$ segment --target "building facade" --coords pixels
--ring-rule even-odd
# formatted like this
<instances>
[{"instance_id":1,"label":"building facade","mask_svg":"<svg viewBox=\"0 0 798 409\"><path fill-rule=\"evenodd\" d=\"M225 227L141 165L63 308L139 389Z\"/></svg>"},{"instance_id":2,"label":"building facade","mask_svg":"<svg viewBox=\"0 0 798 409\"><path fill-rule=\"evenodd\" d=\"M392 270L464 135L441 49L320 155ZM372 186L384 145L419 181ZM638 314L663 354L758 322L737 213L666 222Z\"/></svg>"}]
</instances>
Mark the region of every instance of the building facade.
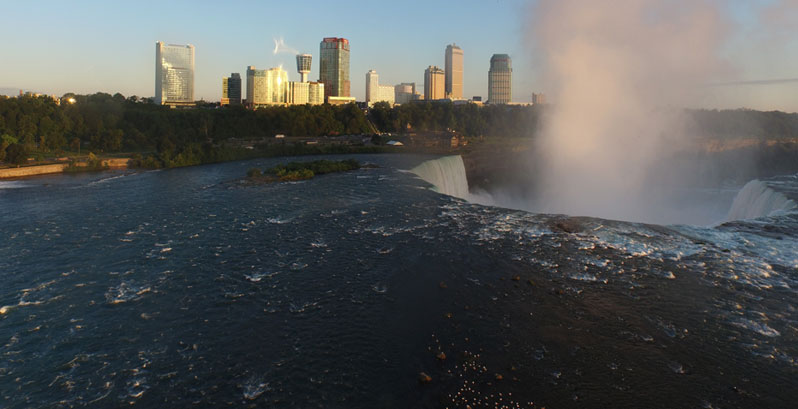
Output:
<instances>
[{"instance_id":1,"label":"building facade","mask_svg":"<svg viewBox=\"0 0 798 409\"><path fill-rule=\"evenodd\" d=\"M312 105L319 105L324 104L325 100L325 93L324 89L325 87L323 83L319 82L309 82L309 90L308 103Z\"/></svg>"},{"instance_id":2,"label":"building facade","mask_svg":"<svg viewBox=\"0 0 798 409\"><path fill-rule=\"evenodd\" d=\"M512 102L512 65L510 56L506 54L494 54L490 60L490 65L488 83L488 104L506 104Z\"/></svg>"},{"instance_id":3,"label":"building facade","mask_svg":"<svg viewBox=\"0 0 798 409\"><path fill-rule=\"evenodd\" d=\"M242 103L241 86L241 78L239 73L231 73L231 77L224 77L222 84L222 94L221 105L239 105Z\"/></svg>"},{"instance_id":4,"label":"building facade","mask_svg":"<svg viewBox=\"0 0 798 409\"><path fill-rule=\"evenodd\" d=\"M323 90L324 84L317 82L290 82L290 90L288 103L295 105L311 104L312 105L319 105L324 103L324 92Z\"/></svg>"},{"instance_id":5,"label":"building facade","mask_svg":"<svg viewBox=\"0 0 798 409\"><path fill-rule=\"evenodd\" d=\"M446 46L445 59L445 94L446 98L457 99L463 99L463 50L454 44Z\"/></svg>"},{"instance_id":6,"label":"building facade","mask_svg":"<svg viewBox=\"0 0 798 409\"><path fill-rule=\"evenodd\" d=\"M247 70L247 106L254 109L262 106L273 105L284 105L288 103L289 93L289 84L287 78L287 72L281 68L273 68L266 70L261 70L257 69L253 66L249 66Z\"/></svg>"},{"instance_id":7,"label":"building facade","mask_svg":"<svg viewBox=\"0 0 798 409\"><path fill-rule=\"evenodd\" d=\"M366 102L369 107L378 102L386 102L393 105L395 100L395 92L393 86L388 86L380 85L378 79L378 73L374 70L370 70L366 75Z\"/></svg>"},{"instance_id":8,"label":"building facade","mask_svg":"<svg viewBox=\"0 0 798 409\"><path fill-rule=\"evenodd\" d=\"M156 47L155 104L174 106L189 105L194 105L194 61L195 51L193 45L180 45L168 44L158 41Z\"/></svg>"},{"instance_id":9,"label":"building facade","mask_svg":"<svg viewBox=\"0 0 798 409\"><path fill-rule=\"evenodd\" d=\"M395 104L405 104L411 101L415 100L420 99L420 97L416 90L416 83L402 83L394 86Z\"/></svg>"},{"instance_id":10,"label":"building facade","mask_svg":"<svg viewBox=\"0 0 798 409\"><path fill-rule=\"evenodd\" d=\"M393 86L387 85L379 85L376 100L375 102L388 102L392 107L395 103L395 91Z\"/></svg>"},{"instance_id":11,"label":"building facade","mask_svg":"<svg viewBox=\"0 0 798 409\"><path fill-rule=\"evenodd\" d=\"M309 82L297 82L291 81L290 84L289 104L301 105L309 103Z\"/></svg>"},{"instance_id":12,"label":"building facade","mask_svg":"<svg viewBox=\"0 0 798 409\"><path fill-rule=\"evenodd\" d=\"M322 40L320 44L320 77L319 82L324 84L325 97L350 97L350 78L349 73L350 47L348 39L343 38L327 37Z\"/></svg>"},{"instance_id":13,"label":"building facade","mask_svg":"<svg viewBox=\"0 0 798 409\"><path fill-rule=\"evenodd\" d=\"M541 104L545 104L546 102L545 94L541 93L533 93L532 96L532 101L533 105Z\"/></svg>"},{"instance_id":14,"label":"building facade","mask_svg":"<svg viewBox=\"0 0 798 409\"><path fill-rule=\"evenodd\" d=\"M425 70L424 97L425 100L436 100L445 98L445 75L444 71L436 66L430 66Z\"/></svg>"}]
</instances>

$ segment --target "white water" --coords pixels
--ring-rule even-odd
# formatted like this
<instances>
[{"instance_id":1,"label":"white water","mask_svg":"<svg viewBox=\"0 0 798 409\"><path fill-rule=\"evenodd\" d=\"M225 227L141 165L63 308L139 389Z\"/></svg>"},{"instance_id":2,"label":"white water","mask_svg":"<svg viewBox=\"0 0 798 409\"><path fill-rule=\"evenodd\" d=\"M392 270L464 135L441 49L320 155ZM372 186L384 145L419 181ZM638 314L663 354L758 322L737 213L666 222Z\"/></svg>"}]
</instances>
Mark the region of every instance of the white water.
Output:
<instances>
[{"instance_id":1,"label":"white water","mask_svg":"<svg viewBox=\"0 0 798 409\"><path fill-rule=\"evenodd\" d=\"M435 187L433 189L439 193L463 199L475 203L490 205L494 205L494 201L490 195L486 193L470 193L464 163L461 156L454 155L426 161L410 170L410 171Z\"/></svg>"},{"instance_id":2,"label":"white water","mask_svg":"<svg viewBox=\"0 0 798 409\"><path fill-rule=\"evenodd\" d=\"M19 181L3 181L1 182L0 183L0 189L11 189L27 187L29 186Z\"/></svg>"},{"instance_id":3,"label":"white water","mask_svg":"<svg viewBox=\"0 0 798 409\"><path fill-rule=\"evenodd\" d=\"M409 171L433 185L433 189L439 193L463 199L473 203L506 207L536 212L531 203L520 204L501 196L495 197L485 192L475 193L470 192L464 164L461 156L455 155L426 161ZM798 205L786 196L770 187L767 183L757 180L751 180L736 195L730 209L726 215L726 221L774 216L798 209ZM712 225L724 216L716 215ZM687 224L702 224L690 219ZM727 201L718 196L717 200Z\"/></svg>"},{"instance_id":4,"label":"white water","mask_svg":"<svg viewBox=\"0 0 798 409\"><path fill-rule=\"evenodd\" d=\"M787 212L796 208L796 203L786 197L782 194L772 189L764 182L757 180L752 180L745 185L738 193L727 216L727 221L773 216Z\"/></svg>"},{"instance_id":5,"label":"white water","mask_svg":"<svg viewBox=\"0 0 798 409\"><path fill-rule=\"evenodd\" d=\"M461 156L458 155L454 156L448 156L433 160L426 161L412 169L410 171L434 186L434 190L440 193L464 199L467 199L469 193L468 184L463 161Z\"/></svg>"}]
</instances>

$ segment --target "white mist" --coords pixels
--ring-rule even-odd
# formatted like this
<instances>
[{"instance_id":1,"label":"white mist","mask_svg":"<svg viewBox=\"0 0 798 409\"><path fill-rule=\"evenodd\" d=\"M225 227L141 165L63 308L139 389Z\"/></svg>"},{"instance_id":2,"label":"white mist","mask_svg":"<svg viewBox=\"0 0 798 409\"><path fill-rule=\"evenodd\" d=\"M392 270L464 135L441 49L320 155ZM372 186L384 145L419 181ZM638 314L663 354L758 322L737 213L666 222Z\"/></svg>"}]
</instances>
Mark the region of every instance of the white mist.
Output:
<instances>
[{"instance_id":1,"label":"white mist","mask_svg":"<svg viewBox=\"0 0 798 409\"><path fill-rule=\"evenodd\" d=\"M652 178L671 186L684 186L691 176L666 161L684 146L689 136L684 133L683 108L700 99L701 86L726 69L718 54L726 32L726 24L716 2L700 0L621 0L610 2L571 0L539 0L532 10L531 33L542 70L541 82L548 90L552 110L545 120L534 158L538 162L540 194L536 211L650 222L672 222L671 216L681 211L668 193L649 183Z\"/></svg>"}]
</instances>

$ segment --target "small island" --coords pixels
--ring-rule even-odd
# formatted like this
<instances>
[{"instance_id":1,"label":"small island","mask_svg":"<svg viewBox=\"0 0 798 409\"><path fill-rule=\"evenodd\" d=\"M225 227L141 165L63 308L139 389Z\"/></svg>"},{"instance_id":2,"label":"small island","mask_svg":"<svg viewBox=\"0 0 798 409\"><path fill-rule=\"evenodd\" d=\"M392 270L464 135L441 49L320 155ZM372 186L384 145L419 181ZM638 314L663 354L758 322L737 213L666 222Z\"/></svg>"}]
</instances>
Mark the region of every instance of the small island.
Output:
<instances>
[{"instance_id":1,"label":"small island","mask_svg":"<svg viewBox=\"0 0 798 409\"><path fill-rule=\"evenodd\" d=\"M350 159L338 161L326 160L319 160L307 162L291 162L266 169L263 171L257 168L252 168L247 171L247 180L253 182L266 183L303 180L310 179L317 175L355 170L362 168L358 160Z\"/></svg>"}]
</instances>

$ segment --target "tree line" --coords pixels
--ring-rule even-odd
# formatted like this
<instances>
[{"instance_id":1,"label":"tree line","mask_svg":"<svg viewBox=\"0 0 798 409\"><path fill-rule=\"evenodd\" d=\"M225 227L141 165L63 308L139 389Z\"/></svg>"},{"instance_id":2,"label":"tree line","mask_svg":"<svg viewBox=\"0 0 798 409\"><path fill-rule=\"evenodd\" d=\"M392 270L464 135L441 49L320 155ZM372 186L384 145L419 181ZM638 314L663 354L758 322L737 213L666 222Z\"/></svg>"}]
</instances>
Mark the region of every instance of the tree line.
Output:
<instances>
[{"instance_id":1,"label":"tree line","mask_svg":"<svg viewBox=\"0 0 798 409\"><path fill-rule=\"evenodd\" d=\"M149 100L115 94L98 93L90 95L65 94L60 105L52 98L27 96L16 98L0 97L0 160L20 164L31 154L54 156L66 153L89 153L138 152L138 165L148 167L179 166L234 159L253 154L244 152L230 141L234 138L248 140L272 137L277 134L314 137L381 132L399 133L452 131L468 137L533 137L546 110L547 106L486 106L422 101L392 107L386 103L377 103L366 112L353 104L340 106L318 105L275 106L251 111L238 106L220 108L210 103L190 109L172 109L154 104ZM712 111L687 111L693 116L696 129L705 135L719 137L798 137L798 114L744 110ZM280 151L293 152L299 148L282 147Z\"/></svg>"},{"instance_id":2,"label":"tree line","mask_svg":"<svg viewBox=\"0 0 798 409\"><path fill-rule=\"evenodd\" d=\"M263 108L251 112L241 107L174 109L153 104L134 96L127 98L120 94L97 93L92 95L65 94L59 106L52 98L27 96L16 98L0 97L0 112L1 160L11 161L7 154L12 152L17 160L18 150L26 157L32 153L57 155L66 152L76 153L81 151L99 153L127 152L156 153L149 159L150 165L177 166L229 159L231 148L224 143L232 138L249 139L272 137L276 134L314 136L369 133L371 129L364 113L354 105L335 106L325 105L305 105Z\"/></svg>"}]
</instances>

